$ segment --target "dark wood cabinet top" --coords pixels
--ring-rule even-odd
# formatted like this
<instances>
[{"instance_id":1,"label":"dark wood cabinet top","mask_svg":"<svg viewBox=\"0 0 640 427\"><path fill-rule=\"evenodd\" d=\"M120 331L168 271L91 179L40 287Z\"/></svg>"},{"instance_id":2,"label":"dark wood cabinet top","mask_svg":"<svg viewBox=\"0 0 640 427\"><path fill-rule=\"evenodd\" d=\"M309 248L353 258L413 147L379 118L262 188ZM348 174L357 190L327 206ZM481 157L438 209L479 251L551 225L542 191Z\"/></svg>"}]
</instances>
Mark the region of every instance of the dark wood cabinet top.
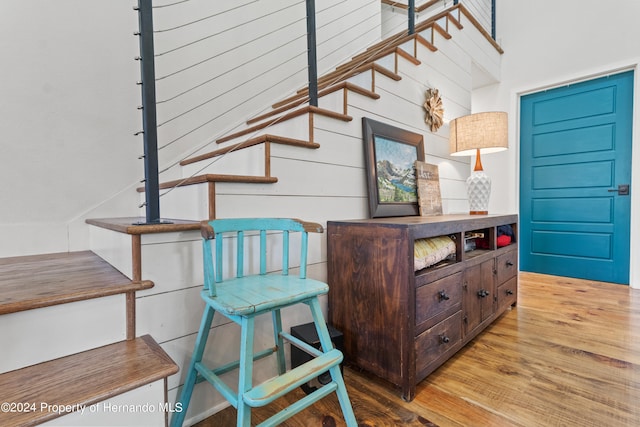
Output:
<instances>
[{"instance_id":1,"label":"dark wood cabinet top","mask_svg":"<svg viewBox=\"0 0 640 427\"><path fill-rule=\"evenodd\" d=\"M456 214L448 214L450 215L428 216L416 216L394 217L367 219L357 219L334 221L329 221L328 225L348 224L354 226L360 225L368 227L374 226L400 228L405 228L418 237L430 237L457 232L461 230L471 230L497 226L504 224L517 223L518 218L517 214L502 214L480 215Z\"/></svg>"}]
</instances>

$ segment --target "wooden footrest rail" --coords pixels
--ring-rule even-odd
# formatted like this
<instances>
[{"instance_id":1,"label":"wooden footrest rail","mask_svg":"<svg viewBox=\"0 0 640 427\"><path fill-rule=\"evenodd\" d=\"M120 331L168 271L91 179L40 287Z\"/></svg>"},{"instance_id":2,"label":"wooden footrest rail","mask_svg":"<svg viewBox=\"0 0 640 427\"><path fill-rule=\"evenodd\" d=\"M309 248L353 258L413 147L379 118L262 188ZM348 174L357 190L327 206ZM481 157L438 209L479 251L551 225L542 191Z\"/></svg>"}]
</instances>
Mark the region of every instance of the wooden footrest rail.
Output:
<instances>
[{"instance_id":1,"label":"wooden footrest rail","mask_svg":"<svg viewBox=\"0 0 640 427\"><path fill-rule=\"evenodd\" d=\"M251 389L244 397L244 401L251 407L261 407L266 405L281 397L333 367L339 365L343 359L342 353L338 350L334 349L315 358L289 371L284 374L273 378Z\"/></svg>"},{"instance_id":2,"label":"wooden footrest rail","mask_svg":"<svg viewBox=\"0 0 640 427\"><path fill-rule=\"evenodd\" d=\"M72 411L80 411L102 401L170 376L178 371L178 367L154 340L150 336L146 335L135 339L124 341L5 373L0 375L0 404L15 406L0 409L0 426L32 426L58 417Z\"/></svg>"}]
</instances>

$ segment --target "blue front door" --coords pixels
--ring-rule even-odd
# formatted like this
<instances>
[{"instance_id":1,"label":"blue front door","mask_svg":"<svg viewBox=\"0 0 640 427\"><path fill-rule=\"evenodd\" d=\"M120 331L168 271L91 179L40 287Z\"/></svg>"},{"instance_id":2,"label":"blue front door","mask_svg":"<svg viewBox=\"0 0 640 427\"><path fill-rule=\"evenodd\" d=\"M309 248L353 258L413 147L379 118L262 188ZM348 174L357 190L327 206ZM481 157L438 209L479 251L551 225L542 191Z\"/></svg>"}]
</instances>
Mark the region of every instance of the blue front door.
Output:
<instances>
[{"instance_id":1,"label":"blue front door","mask_svg":"<svg viewBox=\"0 0 640 427\"><path fill-rule=\"evenodd\" d=\"M632 133L633 71L588 81L521 97L521 126L520 243L520 270L626 284L629 280L630 218L630 197Z\"/></svg>"}]
</instances>

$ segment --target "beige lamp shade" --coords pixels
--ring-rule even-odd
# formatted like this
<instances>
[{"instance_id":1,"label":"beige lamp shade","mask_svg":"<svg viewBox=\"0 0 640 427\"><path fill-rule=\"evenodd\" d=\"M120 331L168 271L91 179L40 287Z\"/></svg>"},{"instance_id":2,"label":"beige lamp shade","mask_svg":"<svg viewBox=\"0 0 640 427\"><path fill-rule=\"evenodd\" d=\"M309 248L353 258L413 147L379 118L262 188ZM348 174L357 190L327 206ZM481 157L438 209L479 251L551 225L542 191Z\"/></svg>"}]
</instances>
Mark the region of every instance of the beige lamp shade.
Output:
<instances>
[{"instance_id":1,"label":"beige lamp shade","mask_svg":"<svg viewBox=\"0 0 640 427\"><path fill-rule=\"evenodd\" d=\"M507 112L484 112L465 116L450 121L450 155L455 156L469 156L476 155L476 164L473 172L467 179L467 191L469 202L469 213L473 215L487 215L491 189L491 181L489 177L483 170L480 157L481 153L489 153L506 150L508 146L507 123Z\"/></svg>"},{"instance_id":2,"label":"beige lamp shade","mask_svg":"<svg viewBox=\"0 0 640 427\"><path fill-rule=\"evenodd\" d=\"M483 112L465 116L455 119L450 122L450 154L453 156L471 156L476 154L478 149L483 153L491 153L506 150L508 146L507 121L507 112Z\"/></svg>"}]
</instances>

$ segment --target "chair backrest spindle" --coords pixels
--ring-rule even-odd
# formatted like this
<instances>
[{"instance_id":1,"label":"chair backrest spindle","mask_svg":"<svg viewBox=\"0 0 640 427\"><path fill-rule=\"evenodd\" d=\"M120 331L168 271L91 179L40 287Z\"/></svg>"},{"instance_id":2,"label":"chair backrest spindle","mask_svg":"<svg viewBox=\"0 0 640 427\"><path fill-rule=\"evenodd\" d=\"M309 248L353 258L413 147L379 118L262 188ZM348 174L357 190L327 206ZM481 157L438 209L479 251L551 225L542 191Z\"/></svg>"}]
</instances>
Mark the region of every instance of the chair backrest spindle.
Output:
<instances>
[{"instance_id":1,"label":"chair backrest spindle","mask_svg":"<svg viewBox=\"0 0 640 427\"><path fill-rule=\"evenodd\" d=\"M237 243L236 241L237 248L236 261L237 265L236 270L236 277L244 277L244 242L245 244L244 235L244 230L237 231Z\"/></svg>"},{"instance_id":2,"label":"chair backrest spindle","mask_svg":"<svg viewBox=\"0 0 640 427\"><path fill-rule=\"evenodd\" d=\"M290 248L291 232L300 232L300 277L306 279L308 255L308 232L323 233L323 227L319 224L301 221L297 219L279 218L242 218L240 219L220 219L202 222L201 231L203 238L203 249L205 278L204 289L209 291L211 297L216 297L216 283L223 282L223 262L224 254L223 235L234 231L236 239L236 277L242 277L245 273L245 262L244 258L245 246L245 232L258 232L260 257L259 262L259 275L267 274L267 239L270 231L282 231L283 247L281 268L283 275L288 275L290 267ZM211 244L215 238L215 254L212 253Z\"/></svg>"},{"instance_id":3,"label":"chair backrest spindle","mask_svg":"<svg viewBox=\"0 0 640 427\"><path fill-rule=\"evenodd\" d=\"M306 249L308 245L308 232L307 234L306 232L302 234L301 241L301 246L305 248L301 253L300 266L300 278L306 278L307 268L307 249Z\"/></svg>"},{"instance_id":4,"label":"chair backrest spindle","mask_svg":"<svg viewBox=\"0 0 640 427\"><path fill-rule=\"evenodd\" d=\"M283 239L283 251L282 258L283 256L282 267L283 275L289 275L289 241L290 243L289 235L289 231L285 230L282 237ZM303 253L307 250L303 249ZM304 231L302 235L306 234Z\"/></svg>"},{"instance_id":5,"label":"chair backrest spindle","mask_svg":"<svg viewBox=\"0 0 640 427\"><path fill-rule=\"evenodd\" d=\"M262 275L266 274L266 262L267 248L266 243L267 237L267 233L266 229L262 229L264 230L260 230L260 274Z\"/></svg>"},{"instance_id":6,"label":"chair backrest spindle","mask_svg":"<svg viewBox=\"0 0 640 427\"><path fill-rule=\"evenodd\" d=\"M203 255L204 277L204 289L209 291L209 295L212 297L216 297L216 290L215 286L216 278L214 274L213 262L212 257L211 245L204 243L203 246ZM210 240L203 240L203 242L210 242Z\"/></svg>"},{"instance_id":7,"label":"chair backrest spindle","mask_svg":"<svg viewBox=\"0 0 640 427\"><path fill-rule=\"evenodd\" d=\"M222 233L215 233L215 248L216 246L215 255L215 282L213 283L218 283L222 281L222 271L223 249L223 240ZM210 240L204 240L203 244L210 247ZM211 260L208 262L212 262Z\"/></svg>"}]
</instances>

